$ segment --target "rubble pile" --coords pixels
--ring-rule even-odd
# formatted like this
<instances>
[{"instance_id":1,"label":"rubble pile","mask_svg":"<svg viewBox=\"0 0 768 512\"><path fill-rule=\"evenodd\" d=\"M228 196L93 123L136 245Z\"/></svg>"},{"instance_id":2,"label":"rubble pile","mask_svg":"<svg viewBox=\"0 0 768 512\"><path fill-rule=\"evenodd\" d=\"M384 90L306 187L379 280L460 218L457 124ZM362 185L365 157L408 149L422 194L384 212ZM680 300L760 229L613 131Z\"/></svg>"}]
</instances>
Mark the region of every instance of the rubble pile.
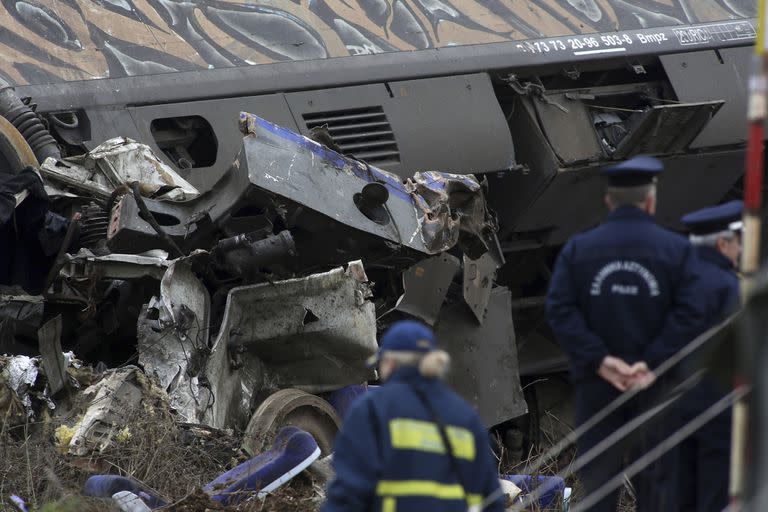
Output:
<instances>
[{"instance_id":1,"label":"rubble pile","mask_svg":"<svg viewBox=\"0 0 768 512\"><path fill-rule=\"evenodd\" d=\"M70 366L64 395L58 395L55 407L47 396L48 382L41 369L29 386L17 388L29 405L22 403L15 391L10 395L16 400L2 403L3 430L0 434L0 477L4 494L0 498L0 509L7 510L14 495L29 503L56 503L54 510L67 510L66 502L80 510L121 510L106 496L95 493L89 482L101 478L119 478L133 482L162 500L148 503L167 505L162 510L311 510L319 505L327 477L327 460L304 472L264 500L226 505L213 501L201 489L214 478L252 459L242 447L243 435L230 429L224 430L181 422L171 408L168 395L151 382L137 367L129 366L100 373L91 368ZM2 358L0 365L0 386L12 390L8 377L12 361L27 361L30 357ZM257 496L258 486L242 493L246 497ZM93 381L87 388L80 383ZM285 509L292 503L297 508Z\"/></svg>"},{"instance_id":2,"label":"rubble pile","mask_svg":"<svg viewBox=\"0 0 768 512\"><path fill-rule=\"evenodd\" d=\"M62 157L52 149L40 165L29 165L29 158L0 158L0 355L0 404L4 457L40 474L26 478L5 462L0 470L0 506L11 506L11 498L36 505L80 491L129 510L166 504L168 510L242 510L257 499L259 510L310 510L321 499L334 437L349 401L338 397L350 389L364 390L375 374L362 363L377 349L377 330L404 313L433 322L448 294L462 295L451 283L460 261L448 252L463 253L465 265L484 258L486 271L475 271L464 292L473 296L472 310L481 324L492 297L490 276L501 261L494 217L486 208L482 187L475 178L427 171L406 181L249 114L239 116L244 143L229 172L209 190L199 191L140 142L118 137L78 156ZM312 452L303 460L275 470L259 455L278 451L285 435ZM419 298L420 291L439 283L417 283L431 262L437 262L440 287L427 298ZM274 490L263 485L264 472L275 472ZM222 488L236 488L242 498L222 497ZM131 488L97 487L95 482L126 485ZM288 494L277 488L284 484L301 488ZM224 487L210 483L225 477Z\"/></svg>"}]
</instances>

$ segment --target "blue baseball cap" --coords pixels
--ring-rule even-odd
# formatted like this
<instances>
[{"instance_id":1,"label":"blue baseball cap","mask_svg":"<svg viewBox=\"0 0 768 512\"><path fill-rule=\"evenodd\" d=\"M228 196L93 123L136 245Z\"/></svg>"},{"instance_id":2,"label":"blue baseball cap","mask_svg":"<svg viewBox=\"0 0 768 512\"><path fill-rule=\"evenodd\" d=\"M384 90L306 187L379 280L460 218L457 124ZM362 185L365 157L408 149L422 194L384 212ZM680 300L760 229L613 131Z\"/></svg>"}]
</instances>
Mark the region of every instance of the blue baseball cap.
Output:
<instances>
[{"instance_id":1,"label":"blue baseball cap","mask_svg":"<svg viewBox=\"0 0 768 512\"><path fill-rule=\"evenodd\" d=\"M713 234L725 231L740 231L742 227L743 202L739 200L735 200L717 206L701 209L690 213L682 217L681 221L690 230L692 235L706 235Z\"/></svg>"},{"instance_id":2,"label":"blue baseball cap","mask_svg":"<svg viewBox=\"0 0 768 512\"><path fill-rule=\"evenodd\" d=\"M663 163L659 159L645 155L639 155L617 164L605 167L601 170L601 174L607 178L608 182L611 187L630 187L650 184L664 169Z\"/></svg>"},{"instance_id":3,"label":"blue baseball cap","mask_svg":"<svg viewBox=\"0 0 768 512\"><path fill-rule=\"evenodd\" d=\"M369 366L373 366L377 364L382 353L388 351L396 351L419 352L426 353L436 349L436 339L433 330L424 324L414 320L402 320L396 322L390 327L385 332L381 338L378 351L374 355L369 358L367 362Z\"/></svg>"}]
</instances>

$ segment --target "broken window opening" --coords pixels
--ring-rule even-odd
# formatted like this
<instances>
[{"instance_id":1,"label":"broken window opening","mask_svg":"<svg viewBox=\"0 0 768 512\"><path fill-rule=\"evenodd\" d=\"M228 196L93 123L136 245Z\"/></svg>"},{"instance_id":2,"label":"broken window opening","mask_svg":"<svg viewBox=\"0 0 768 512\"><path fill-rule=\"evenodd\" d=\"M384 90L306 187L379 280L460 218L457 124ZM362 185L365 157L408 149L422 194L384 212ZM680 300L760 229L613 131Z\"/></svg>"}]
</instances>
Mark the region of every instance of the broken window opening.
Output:
<instances>
[{"instance_id":1,"label":"broken window opening","mask_svg":"<svg viewBox=\"0 0 768 512\"><path fill-rule=\"evenodd\" d=\"M218 143L214 132L209 122L201 116L186 116L182 117L162 118L153 120L150 126L151 134L156 144L179 169L187 170L194 168L209 167L215 164L218 150Z\"/></svg>"},{"instance_id":2,"label":"broken window opening","mask_svg":"<svg viewBox=\"0 0 768 512\"><path fill-rule=\"evenodd\" d=\"M602 148L607 156L613 155L624 139L631 131L634 126L645 111L653 106L646 93L635 91L630 92L595 96L586 102Z\"/></svg>"}]
</instances>

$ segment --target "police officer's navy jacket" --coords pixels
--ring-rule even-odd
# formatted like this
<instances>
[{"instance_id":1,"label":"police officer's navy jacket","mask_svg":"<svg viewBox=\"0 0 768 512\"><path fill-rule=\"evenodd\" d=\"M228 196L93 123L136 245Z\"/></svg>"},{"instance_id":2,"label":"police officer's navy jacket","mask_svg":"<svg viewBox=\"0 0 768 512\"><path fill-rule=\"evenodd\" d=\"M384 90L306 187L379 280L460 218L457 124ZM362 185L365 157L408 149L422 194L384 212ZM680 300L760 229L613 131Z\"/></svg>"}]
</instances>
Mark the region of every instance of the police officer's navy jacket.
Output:
<instances>
[{"instance_id":1,"label":"police officer's navy jacket","mask_svg":"<svg viewBox=\"0 0 768 512\"><path fill-rule=\"evenodd\" d=\"M695 251L687 239L658 226L650 215L633 206L624 206L614 210L600 226L572 238L561 251L552 277L546 305L548 321L560 343L569 356L572 374L575 379L593 376L605 355L618 356L630 364L643 360L653 369L694 338L701 326L703 313L696 296Z\"/></svg>"},{"instance_id":2,"label":"police officer's navy jacket","mask_svg":"<svg viewBox=\"0 0 768 512\"><path fill-rule=\"evenodd\" d=\"M696 250L699 265L698 270L700 278L698 282L699 296L704 303L706 312L704 328L702 332L722 321L739 307L739 280L732 262L715 248L700 245Z\"/></svg>"},{"instance_id":3,"label":"police officer's navy jacket","mask_svg":"<svg viewBox=\"0 0 768 512\"><path fill-rule=\"evenodd\" d=\"M335 442L333 461L336 476L329 486L323 512L380 512L467 511L470 505L479 506L486 497L495 495L495 499L482 510L491 511L504 511L504 500L500 492L496 465L487 442L487 432L475 411L462 399L439 380L423 378L416 368L406 367L398 370L375 392L366 394L353 405ZM445 426L462 478L458 478L447 457L437 426L411 386L418 386L423 389Z\"/></svg>"}]
</instances>

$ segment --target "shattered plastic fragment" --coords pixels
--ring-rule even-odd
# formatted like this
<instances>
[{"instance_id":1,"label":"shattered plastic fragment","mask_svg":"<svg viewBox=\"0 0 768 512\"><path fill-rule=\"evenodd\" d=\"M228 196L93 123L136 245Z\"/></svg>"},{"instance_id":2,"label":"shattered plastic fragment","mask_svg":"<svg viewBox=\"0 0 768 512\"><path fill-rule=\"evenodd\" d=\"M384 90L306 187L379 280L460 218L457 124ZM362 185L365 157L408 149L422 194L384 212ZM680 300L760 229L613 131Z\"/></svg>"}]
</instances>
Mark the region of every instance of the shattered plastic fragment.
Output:
<instances>
[{"instance_id":1,"label":"shattered plastic fragment","mask_svg":"<svg viewBox=\"0 0 768 512\"><path fill-rule=\"evenodd\" d=\"M267 451L241 464L235 468L223 474L205 486L203 490L212 495L212 499L225 504L238 503L246 497L244 491L259 491L257 496L261 497L273 491L290 480L319 458L321 450L310 434L296 427L288 426L283 428L277 433L273 446Z\"/></svg>"},{"instance_id":2,"label":"shattered plastic fragment","mask_svg":"<svg viewBox=\"0 0 768 512\"><path fill-rule=\"evenodd\" d=\"M21 512L29 512L25 502L24 501L24 500L19 497L15 495L11 495L10 497L11 501L17 509Z\"/></svg>"}]
</instances>

